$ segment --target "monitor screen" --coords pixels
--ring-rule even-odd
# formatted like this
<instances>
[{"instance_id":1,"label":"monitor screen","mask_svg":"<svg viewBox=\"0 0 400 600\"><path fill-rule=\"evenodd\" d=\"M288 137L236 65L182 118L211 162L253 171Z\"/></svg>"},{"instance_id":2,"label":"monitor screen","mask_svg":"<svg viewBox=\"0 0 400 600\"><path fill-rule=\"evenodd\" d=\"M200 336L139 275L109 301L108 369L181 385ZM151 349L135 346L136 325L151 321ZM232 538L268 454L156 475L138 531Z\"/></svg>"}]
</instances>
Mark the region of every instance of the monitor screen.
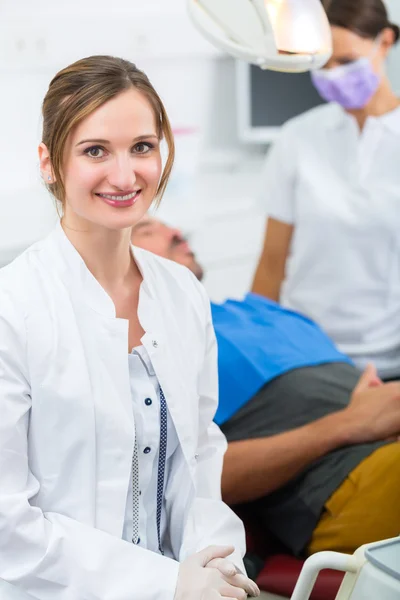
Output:
<instances>
[{"instance_id":1,"label":"monitor screen","mask_svg":"<svg viewBox=\"0 0 400 600\"><path fill-rule=\"evenodd\" d=\"M237 60L236 67L236 78L238 129L239 136L242 141L249 142L269 143L274 141L279 134L280 127L288 120L324 103L311 82L310 73L285 73L268 70L263 70L256 66Z\"/></svg>"},{"instance_id":2,"label":"monitor screen","mask_svg":"<svg viewBox=\"0 0 400 600\"><path fill-rule=\"evenodd\" d=\"M309 73L286 73L264 70L250 64L250 72L251 110L250 121L252 127L274 127L283 125L287 120L304 112L324 102L317 92L312 84Z\"/></svg>"}]
</instances>

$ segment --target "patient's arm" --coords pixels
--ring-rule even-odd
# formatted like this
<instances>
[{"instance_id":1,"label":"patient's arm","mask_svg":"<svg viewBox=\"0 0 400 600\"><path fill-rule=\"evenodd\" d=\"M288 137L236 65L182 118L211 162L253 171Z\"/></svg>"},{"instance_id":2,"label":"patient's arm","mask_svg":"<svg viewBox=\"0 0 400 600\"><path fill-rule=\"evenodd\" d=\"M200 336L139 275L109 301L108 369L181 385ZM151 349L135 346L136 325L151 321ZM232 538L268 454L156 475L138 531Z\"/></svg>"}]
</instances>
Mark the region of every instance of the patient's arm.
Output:
<instances>
[{"instance_id":1,"label":"patient's arm","mask_svg":"<svg viewBox=\"0 0 400 600\"><path fill-rule=\"evenodd\" d=\"M342 427L342 411L318 420L313 423L291 431L268 437L232 442L228 444L228 449L225 455L222 482L222 492L224 501L231 505L254 500L267 495L286 484L315 460L335 449L347 443L346 436L347 428Z\"/></svg>"},{"instance_id":2,"label":"patient's arm","mask_svg":"<svg viewBox=\"0 0 400 600\"><path fill-rule=\"evenodd\" d=\"M370 365L365 371L355 389L347 408L322 418L302 427L274 436L233 442L229 443L225 456L222 480L222 491L224 500L230 504L234 504L251 501L267 495L286 484L314 461L339 447L392 438L400 434L400 383L377 384L376 370Z\"/></svg>"}]
</instances>

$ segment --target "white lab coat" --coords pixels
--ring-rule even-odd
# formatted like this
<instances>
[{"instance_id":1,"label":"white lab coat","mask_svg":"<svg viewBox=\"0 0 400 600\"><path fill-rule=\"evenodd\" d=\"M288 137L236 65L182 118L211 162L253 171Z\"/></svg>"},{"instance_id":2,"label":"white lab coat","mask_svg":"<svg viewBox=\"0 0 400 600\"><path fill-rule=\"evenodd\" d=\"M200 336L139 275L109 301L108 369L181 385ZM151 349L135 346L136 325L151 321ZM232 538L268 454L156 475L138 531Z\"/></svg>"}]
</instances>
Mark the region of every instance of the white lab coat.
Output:
<instances>
[{"instance_id":1,"label":"white lab coat","mask_svg":"<svg viewBox=\"0 0 400 600\"><path fill-rule=\"evenodd\" d=\"M0 271L0 578L14 585L1 584L0 600L26 600L31 597L43 600L173 600L179 566L178 562L121 540L134 440L128 365L128 321L115 317L115 307L65 235L60 225L52 234ZM235 562L243 570L244 532L242 523L221 500L220 480L226 440L212 421L217 405L216 345L206 293L190 272L183 267L136 248L133 253L144 278L140 293L139 318L146 333L141 341L150 355L159 381L164 390L180 442L180 450L174 461L172 483L166 491L166 512L170 525L171 545L179 561L212 543L234 544L236 548Z\"/></svg>"},{"instance_id":2,"label":"white lab coat","mask_svg":"<svg viewBox=\"0 0 400 600\"><path fill-rule=\"evenodd\" d=\"M361 133L355 119L337 105L329 104L313 109L285 124L278 140L267 157L261 192L268 216L295 226L281 297L284 306L303 313L316 321L342 350L362 369L369 362L374 362L383 377L400 375L400 232L400 107L380 117L369 117Z\"/></svg>"}]
</instances>

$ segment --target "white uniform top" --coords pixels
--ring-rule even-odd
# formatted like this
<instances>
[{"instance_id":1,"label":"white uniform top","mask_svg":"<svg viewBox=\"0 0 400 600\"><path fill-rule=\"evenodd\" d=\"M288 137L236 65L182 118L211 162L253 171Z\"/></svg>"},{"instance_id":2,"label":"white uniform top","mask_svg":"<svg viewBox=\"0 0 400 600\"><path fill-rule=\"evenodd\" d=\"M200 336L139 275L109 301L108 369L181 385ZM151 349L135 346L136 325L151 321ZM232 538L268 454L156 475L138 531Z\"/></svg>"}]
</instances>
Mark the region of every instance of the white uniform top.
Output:
<instances>
[{"instance_id":1,"label":"white uniform top","mask_svg":"<svg viewBox=\"0 0 400 600\"><path fill-rule=\"evenodd\" d=\"M114 303L89 270L58 224L54 231L0 271L0 600L133 600L174 600L180 562L207 546L232 544L236 550L231 560L242 570L245 541L243 524L221 500L221 477L226 439L213 421L218 399L217 354L209 301L205 290L187 268L140 249L131 249L143 277L137 315L145 333L141 338L168 403L168 409L180 442L171 462L165 496L171 547L176 560L122 540L129 483L131 479L135 424L128 364L128 320L117 317Z\"/></svg>"},{"instance_id":2,"label":"white uniform top","mask_svg":"<svg viewBox=\"0 0 400 600\"><path fill-rule=\"evenodd\" d=\"M344 352L351 356L359 367L373 360L382 376L400 375L400 108L378 118L369 117L361 134L354 118L346 113L338 105L330 104L312 110L286 124L279 139L268 155L263 175L262 192L268 216L295 226L281 299L283 305L304 313L319 323Z\"/></svg>"},{"instance_id":3,"label":"white uniform top","mask_svg":"<svg viewBox=\"0 0 400 600\"><path fill-rule=\"evenodd\" d=\"M139 542L140 546L154 552L159 552L158 545L156 517L159 450L160 442L160 414L159 383L150 358L144 346L138 346L128 356L131 393L134 419L138 443L139 481L140 492L139 501ZM179 444L177 433L170 414L167 408L167 447L164 490L168 487L168 476L172 469L172 457ZM174 558L169 535L169 522L166 503L164 494L163 500L160 532L164 554L169 557ZM130 478L125 514L123 533L123 539L131 543L132 537L133 518L132 495L132 481Z\"/></svg>"}]
</instances>

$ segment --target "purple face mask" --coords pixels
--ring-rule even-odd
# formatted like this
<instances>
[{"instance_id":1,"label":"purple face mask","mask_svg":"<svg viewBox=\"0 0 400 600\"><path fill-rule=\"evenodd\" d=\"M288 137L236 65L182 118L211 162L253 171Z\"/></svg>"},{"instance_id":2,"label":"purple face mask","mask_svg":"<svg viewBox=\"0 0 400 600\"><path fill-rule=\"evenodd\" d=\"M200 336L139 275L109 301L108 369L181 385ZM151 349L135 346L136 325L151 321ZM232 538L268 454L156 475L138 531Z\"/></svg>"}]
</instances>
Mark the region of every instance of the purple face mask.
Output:
<instances>
[{"instance_id":1,"label":"purple face mask","mask_svg":"<svg viewBox=\"0 0 400 600\"><path fill-rule=\"evenodd\" d=\"M369 58L363 57L347 65L343 65L332 69L322 69L311 73L312 82L319 93L326 101L339 103L344 109L351 110L361 109L367 104L379 87L380 79L374 72Z\"/></svg>"}]
</instances>

